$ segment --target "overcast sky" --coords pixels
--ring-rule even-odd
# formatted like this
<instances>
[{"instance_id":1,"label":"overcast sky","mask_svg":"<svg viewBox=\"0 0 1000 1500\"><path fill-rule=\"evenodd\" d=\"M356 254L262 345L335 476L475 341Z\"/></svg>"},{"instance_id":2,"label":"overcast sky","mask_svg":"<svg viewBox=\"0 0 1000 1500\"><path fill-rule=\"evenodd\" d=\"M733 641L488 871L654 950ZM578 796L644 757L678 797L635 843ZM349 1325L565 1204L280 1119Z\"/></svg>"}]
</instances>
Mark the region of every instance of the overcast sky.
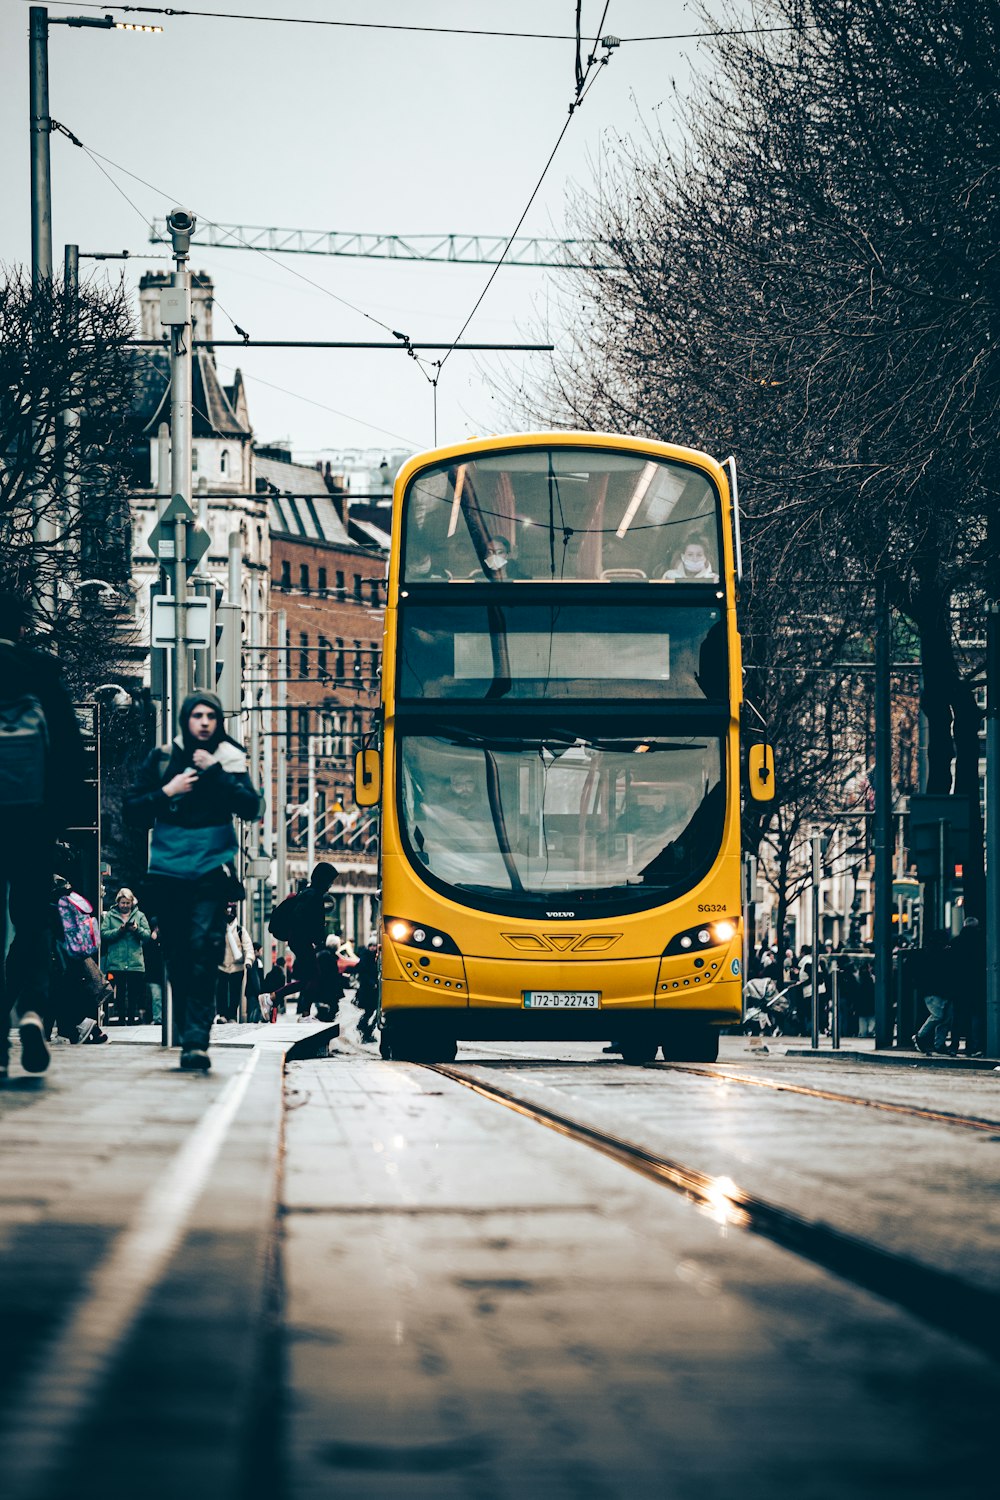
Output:
<instances>
[{"instance_id":1,"label":"overcast sky","mask_svg":"<svg viewBox=\"0 0 1000 1500\"><path fill-rule=\"evenodd\" d=\"M86 251L129 249L135 256L125 273L134 285L144 269L167 268L166 247L150 246L144 224L179 203L216 223L387 233L511 233L562 127L574 89L573 41L443 35L188 17L132 16L165 27L162 36L50 27L50 110L96 154L112 180L62 135L52 136L54 247L58 267L66 241ZM378 339L388 335L335 296L416 339L453 340L490 275L490 267L424 264L197 249L191 264L213 276L217 292L216 335L233 337L229 317L257 338ZM429 447L433 440L431 389L412 360L398 353L219 350L218 362L227 380L237 362L247 378L251 420L259 441L289 440L304 458L341 446ZM574 119L521 232L561 236L570 195L589 184L606 143L657 123L674 130L675 88L687 93L693 69L708 67L708 52L696 41L651 41L620 46ZM310 18L573 33L576 0L195 0L204 8ZM3 60L0 257L7 264L30 261L27 3L0 0L0 54ZM437 435L441 443L509 426L493 381L548 357L453 354L441 378ZM501 268L466 335L472 341L532 341L543 331L562 277L539 269ZM603 32L626 37L698 29L702 18L685 0L610 0ZM50 19L101 14L106 7L49 4ZM583 0L584 31L596 31L604 0ZM83 275L105 274L84 261Z\"/></svg>"}]
</instances>

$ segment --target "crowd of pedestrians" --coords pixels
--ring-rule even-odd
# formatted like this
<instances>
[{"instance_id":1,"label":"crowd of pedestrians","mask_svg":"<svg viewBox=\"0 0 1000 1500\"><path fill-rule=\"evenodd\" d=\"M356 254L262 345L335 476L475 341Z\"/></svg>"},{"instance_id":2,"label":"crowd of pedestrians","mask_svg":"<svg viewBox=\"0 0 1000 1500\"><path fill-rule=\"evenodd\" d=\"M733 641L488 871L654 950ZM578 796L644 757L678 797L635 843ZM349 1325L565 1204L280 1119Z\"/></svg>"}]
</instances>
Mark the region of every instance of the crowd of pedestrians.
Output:
<instances>
[{"instance_id":1,"label":"crowd of pedestrians","mask_svg":"<svg viewBox=\"0 0 1000 1500\"><path fill-rule=\"evenodd\" d=\"M848 950L824 943L819 951L817 972L814 976L812 949L805 945L797 952L762 945L752 956L744 992L744 1030L749 1034L804 1036L812 1032L814 1003L818 1009L817 1028L820 1035L831 1034L834 988L841 1037L875 1037L874 957L868 951ZM902 993L915 1003L917 1028L911 1044L924 1054L983 1056L986 1010L986 971L985 934L976 916L968 916L956 937L946 932L930 933L921 948L898 949L893 959L899 970L893 980L893 998Z\"/></svg>"},{"instance_id":2,"label":"crowd of pedestrians","mask_svg":"<svg viewBox=\"0 0 1000 1500\"><path fill-rule=\"evenodd\" d=\"M239 920L239 902L245 893L236 871L238 845L234 820L253 821L259 816L260 794L252 784L244 750L225 730L221 702L210 692L193 693L182 703L173 740L149 753L124 801L130 824L150 831L148 873L136 888L121 887L99 922L82 892L76 856L60 835L87 822L86 756L76 713L54 659L23 644L24 608L14 596L0 593L0 1028L0 1080L8 1075L11 1024L18 1029L22 1069L39 1075L49 1068L52 1041L93 1045L110 1040L101 1018L132 1025L162 1019L165 983L171 986L182 1070L207 1072L212 1025L242 1019L265 1022L284 1012L286 996L296 993L300 1016L335 1017L351 970L360 968L364 1028L370 1037L378 1001L373 958L360 959L349 943L327 933L334 866L318 865L305 891L296 895L290 958L277 957L265 973L264 955Z\"/></svg>"}]
</instances>

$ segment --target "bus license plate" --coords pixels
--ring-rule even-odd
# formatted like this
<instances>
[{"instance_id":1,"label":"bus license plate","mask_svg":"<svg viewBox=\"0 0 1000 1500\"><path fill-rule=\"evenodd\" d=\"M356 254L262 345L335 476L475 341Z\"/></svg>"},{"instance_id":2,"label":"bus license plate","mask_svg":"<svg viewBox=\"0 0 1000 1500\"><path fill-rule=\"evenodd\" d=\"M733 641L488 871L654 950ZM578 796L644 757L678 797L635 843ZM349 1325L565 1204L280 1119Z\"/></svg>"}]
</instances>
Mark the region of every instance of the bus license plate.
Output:
<instances>
[{"instance_id":1,"label":"bus license plate","mask_svg":"<svg viewBox=\"0 0 1000 1500\"><path fill-rule=\"evenodd\" d=\"M565 1008L572 1009L600 1009L601 992L591 991L529 991L523 993L524 1008L543 1009Z\"/></svg>"}]
</instances>

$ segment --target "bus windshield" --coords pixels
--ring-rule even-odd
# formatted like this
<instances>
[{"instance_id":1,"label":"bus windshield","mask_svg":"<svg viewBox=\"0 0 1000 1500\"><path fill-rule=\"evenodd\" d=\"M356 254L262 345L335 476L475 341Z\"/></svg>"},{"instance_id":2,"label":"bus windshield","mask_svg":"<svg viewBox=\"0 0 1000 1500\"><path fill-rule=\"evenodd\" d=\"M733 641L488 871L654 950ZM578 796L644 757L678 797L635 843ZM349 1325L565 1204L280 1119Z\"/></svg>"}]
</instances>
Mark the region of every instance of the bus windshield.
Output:
<instances>
[{"instance_id":1,"label":"bus windshield","mask_svg":"<svg viewBox=\"0 0 1000 1500\"><path fill-rule=\"evenodd\" d=\"M524 581L714 583L719 579L719 502L708 476L694 465L597 448L544 446L432 465L414 475L405 493L402 580L407 584L436 581L487 583Z\"/></svg>"},{"instance_id":2,"label":"bus windshield","mask_svg":"<svg viewBox=\"0 0 1000 1500\"><path fill-rule=\"evenodd\" d=\"M711 734L674 734L631 738L578 734L564 728L528 731L524 736L487 736L456 729L431 735L403 735L400 740L401 808L404 842L411 860L428 878L488 908L497 901L505 911L536 911L541 903L615 903L623 910L656 905L687 890L709 869L721 847L724 810L721 737Z\"/></svg>"}]
</instances>

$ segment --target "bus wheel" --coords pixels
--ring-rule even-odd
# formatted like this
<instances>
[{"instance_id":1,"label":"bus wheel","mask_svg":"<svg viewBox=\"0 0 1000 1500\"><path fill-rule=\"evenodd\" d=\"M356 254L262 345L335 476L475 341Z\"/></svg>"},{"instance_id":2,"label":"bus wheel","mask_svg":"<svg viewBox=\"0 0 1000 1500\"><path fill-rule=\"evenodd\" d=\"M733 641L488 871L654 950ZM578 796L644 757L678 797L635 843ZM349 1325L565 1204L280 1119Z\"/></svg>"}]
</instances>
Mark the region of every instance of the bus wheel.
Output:
<instances>
[{"instance_id":1,"label":"bus wheel","mask_svg":"<svg viewBox=\"0 0 1000 1500\"><path fill-rule=\"evenodd\" d=\"M432 1027L425 1022L407 1015L384 1017L380 1045L381 1056L397 1060L417 1063L454 1062L457 1051L457 1043L454 1037Z\"/></svg>"},{"instance_id":2,"label":"bus wheel","mask_svg":"<svg viewBox=\"0 0 1000 1500\"><path fill-rule=\"evenodd\" d=\"M706 1025L693 1024L677 1029L662 1045L662 1055L666 1061L711 1063L717 1061L719 1050L719 1040L720 1034L718 1028Z\"/></svg>"},{"instance_id":3,"label":"bus wheel","mask_svg":"<svg viewBox=\"0 0 1000 1500\"><path fill-rule=\"evenodd\" d=\"M637 1038L623 1041L620 1049L623 1062L630 1065L639 1065L653 1061L656 1055L657 1043L654 1038Z\"/></svg>"}]
</instances>

